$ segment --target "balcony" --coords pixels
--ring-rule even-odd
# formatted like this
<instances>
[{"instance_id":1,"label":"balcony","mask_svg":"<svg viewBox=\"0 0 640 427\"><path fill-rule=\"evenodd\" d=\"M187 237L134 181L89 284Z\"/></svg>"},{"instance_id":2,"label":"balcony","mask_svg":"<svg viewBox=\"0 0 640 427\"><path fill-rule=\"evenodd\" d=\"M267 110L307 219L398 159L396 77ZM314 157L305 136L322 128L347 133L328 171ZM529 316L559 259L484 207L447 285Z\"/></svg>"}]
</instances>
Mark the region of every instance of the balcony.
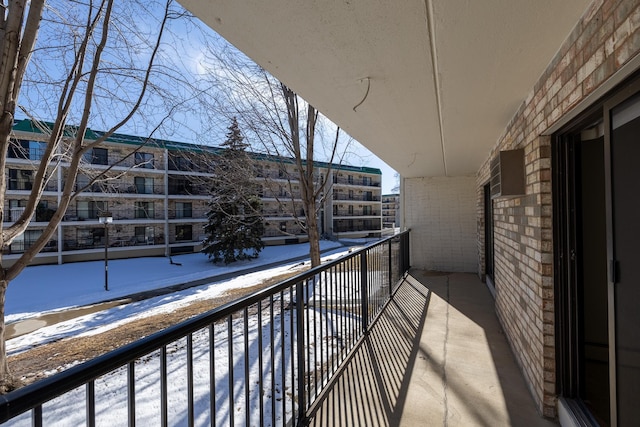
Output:
<instances>
[{"instance_id":1,"label":"balcony","mask_svg":"<svg viewBox=\"0 0 640 427\"><path fill-rule=\"evenodd\" d=\"M0 406L0 423L11 419L12 425L38 425L70 422L94 425L106 414L117 413L132 426L136 421L162 425L208 423L219 425L445 425L552 425L538 416L494 314L493 301L485 286L473 274L436 274L408 268L409 233L405 232L306 272L257 293L211 311L4 396ZM170 393L176 382L185 383L186 393ZM115 389L108 384L121 377L126 385ZM118 397L107 402L101 400L114 392ZM146 383L157 376L157 386Z\"/></svg>"},{"instance_id":2,"label":"balcony","mask_svg":"<svg viewBox=\"0 0 640 427\"><path fill-rule=\"evenodd\" d=\"M378 211L371 211L365 212L361 210L359 211L337 210L339 211L334 211L333 216L336 217L347 217L370 216L380 217L380 212Z\"/></svg>"},{"instance_id":3,"label":"balcony","mask_svg":"<svg viewBox=\"0 0 640 427\"><path fill-rule=\"evenodd\" d=\"M168 194L178 196L210 196L211 192L211 188L207 185L203 184L198 184L187 181L174 180L170 178L168 188Z\"/></svg>"},{"instance_id":4,"label":"balcony","mask_svg":"<svg viewBox=\"0 0 640 427\"><path fill-rule=\"evenodd\" d=\"M357 186L378 187L382 186L380 182L375 182L370 179L366 178L361 178L359 179L355 178L351 179L334 176L333 181L334 184L353 185Z\"/></svg>"},{"instance_id":5,"label":"balcony","mask_svg":"<svg viewBox=\"0 0 640 427\"><path fill-rule=\"evenodd\" d=\"M164 238L160 235L156 236L132 235L121 235L110 238L109 246L115 248L119 247L140 246L157 245L164 244ZM63 251L68 251L92 249L104 248L105 244L104 237L100 237L96 239L90 237L85 239L66 239L63 243Z\"/></svg>"},{"instance_id":6,"label":"balcony","mask_svg":"<svg viewBox=\"0 0 640 427\"><path fill-rule=\"evenodd\" d=\"M186 220L199 219L207 219L207 213L209 210L205 208L195 208L183 208L182 209L176 208L170 208L168 211L168 219L182 219Z\"/></svg>"},{"instance_id":7,"label":"balcony","mask_svg":"<svg viewBox=\"0 0 640 427\"><path fill-rule=\"evenodd\" d=\"M380 201L380 196L374 195L352 195L334 192L333 197L334 200L343 200L364 201Z\"/></svg>"},{"instance_id":8,"label":"balcony","mask_svg":"<svg viewBox=\"0 0 640 427\"><path fill-rule=\"evenodd\" d=\"M164 211L161 207L157 208L143 205L137 206L139 207L132 206L128 208L116 209L109 209L115 221L140 220L146 220L150 219L157 220L165 220ZM97 222L100 214L103 210L96 207L84 210L80 209L75 209L75 215L72 213L74 209L70 208L67 212L67 215L64 216L63 221L73 222L78 221Z\"/></svg>"},{"instance_id":9,"label":"balcony","mask_svg":"<svg viewBox=\"0 0 640 427\"><path fill-rule=\"evenodd\" d=\"M193 173L213 173L215 166L215 160L210 158L201 158L201 156L195 155L184 157L171 153L170 154L168 164L168 170L171 171Z\"/></svg>"},{"instance_id":10,"label":"balcony","mask_svg":"<svg viewBox=\"0 0 640 427\"><path fill-rule=\"evenodd\" d=\"M146 195L164 195L165 192L163 184L157 184L145 183L141 184L117 182L113 181L106 181L104 182L97 182L92 184L85 188L86 184L76 184L73 190L78 191L82 190L82 194L93 193L113 194L122 195L127 194Z\"/></svg>"},{"instance_id":11,"label":"balcony","mask_svg":"<svg viewBox=\"0 0 640 427\"><path fill-rule=\"evenodd\" d=\"M351 425L372 426L432 426L441 425L552 426L557 425L539 416L496 317L490 293L475 275L436 273L420 270L411 270L358 349L352 355L344 370L344 374L335 382L315 411L311 426Z\"/></svg>"}]
</instances>

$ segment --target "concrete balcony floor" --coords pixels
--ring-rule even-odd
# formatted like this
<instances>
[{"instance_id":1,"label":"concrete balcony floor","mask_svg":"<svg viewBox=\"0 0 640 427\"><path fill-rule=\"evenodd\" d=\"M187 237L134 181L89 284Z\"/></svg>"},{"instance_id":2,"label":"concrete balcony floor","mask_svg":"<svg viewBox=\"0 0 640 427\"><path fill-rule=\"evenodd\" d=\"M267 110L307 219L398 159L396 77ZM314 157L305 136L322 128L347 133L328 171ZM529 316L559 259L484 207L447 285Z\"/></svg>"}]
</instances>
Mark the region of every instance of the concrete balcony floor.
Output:
<instances>
[{"instance_id":1,"label":"concrete balcony floor","mask_svg":"<svg viewBox=\"0 0 640 427\"><path fill-rule=\"evenodd\" d=\"M319 407L311 424L317 426L552 426L556 424L539 415L495 314L494 302L487 288L475 275L436 273L413 269L387 309L374 326L370 334L346 366L344 374L335 384Z\"/></svg>"}]
</instances>

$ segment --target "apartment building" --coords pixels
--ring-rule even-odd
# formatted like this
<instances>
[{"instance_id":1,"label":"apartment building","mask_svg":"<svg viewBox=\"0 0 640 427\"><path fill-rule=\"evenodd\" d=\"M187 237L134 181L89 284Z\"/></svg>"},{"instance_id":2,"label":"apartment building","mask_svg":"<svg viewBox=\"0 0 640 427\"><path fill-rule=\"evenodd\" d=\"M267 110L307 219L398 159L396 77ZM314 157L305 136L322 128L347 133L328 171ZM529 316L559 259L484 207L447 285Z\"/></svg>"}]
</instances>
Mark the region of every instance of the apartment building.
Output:
<instances>
[{"instance_id":1,"label":"apartment building","mask_svg":"<svg viewBox=\"0 0 640 427\"><path fill-rule=\"evenodd\" d=\"M400 197L399 193L392 194L382 195L382 216L383 228L392 228L399 227L400 223Z\"/></svg>"},{"instance_id":2,"label":"apartment building","mask_svg":"<svg viewBox=\"0 0 640 427\"><path fill-rule=\"evenodd\" d=\"M114 134L107 141L86 154L76 181L76 190L82 190L69 207L53 238L35 259L33 264L56 263L102 259L108 232L109 258L123 258L142 256L157 256L196 252L202 249L210 189L209 180L215 172L215 159L221 149L171 141L149 140L137 136ZM326 196L320 201L321 234L328 238L380 236L381 226L381 171L377 169L318 163L316 175L320 180L327 180ZM296 170L293 160L256 154L256 187L262 199L265 228L264 240L267 245L306 242L307 237L299 224L304 215L301 209L299 184L295 176ZM22 213L31 190L35 169L45 149L44 136L28 119L16 122L6 165L7 185L4 222L14 222ZM66 166L65 162L51 175L28 230L3 249L5 262L10 263L39 237L56 209L65 180ZM102 132L87 130L86 140L96 140ZM112 223L105 225L99 220L107 212L113 219ZM106 178L92 183L92 177L107 170Z\"/></svg>"}]
</instances>

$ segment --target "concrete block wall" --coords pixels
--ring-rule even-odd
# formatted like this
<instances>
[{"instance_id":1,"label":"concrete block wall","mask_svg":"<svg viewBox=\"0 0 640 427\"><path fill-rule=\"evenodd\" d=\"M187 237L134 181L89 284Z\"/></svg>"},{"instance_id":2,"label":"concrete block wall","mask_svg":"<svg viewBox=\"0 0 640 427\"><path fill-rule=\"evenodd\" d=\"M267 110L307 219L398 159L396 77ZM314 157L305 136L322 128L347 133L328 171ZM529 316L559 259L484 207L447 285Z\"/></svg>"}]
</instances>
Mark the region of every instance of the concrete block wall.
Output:
<instances>
[{"instance_id":1,"label":"concrete block wall","mask_svg":"<svg viewBox=\"0 0 640 427\"><path fill-rule=\"evenodd\" d=\"M405 213L403 225L411 230L411 266L419 268L434 270L456 272L472 272L476 270L477 249L476 244L476 219L475 210L476 206L475 187L475 176L454 177L418 178L404 179L403 196L405 207L401 210Z\"/></svg>"},{"instance_id":2,"label":"concrete block wall","mask_svg":"<svg viewBox=\"0 0 640 427\"><path fill-rule=\"evenodd\" d=\"M477 204L478 268L480 275L484 274L484 215L483 186L490 180L489 162L499 151L520 148L525 148L526 195L520 197L494 199L495 280L497 313L540 411L546 416L556 417L556 386L552 211L551 180L551 137L545 135L549 129L577 108L587 108L582 101L608 82L622 68L640 53L640 2L633 0L597 0L592 3L516 113L478 173L475 192Z\"/></svg>"}]
</instances>

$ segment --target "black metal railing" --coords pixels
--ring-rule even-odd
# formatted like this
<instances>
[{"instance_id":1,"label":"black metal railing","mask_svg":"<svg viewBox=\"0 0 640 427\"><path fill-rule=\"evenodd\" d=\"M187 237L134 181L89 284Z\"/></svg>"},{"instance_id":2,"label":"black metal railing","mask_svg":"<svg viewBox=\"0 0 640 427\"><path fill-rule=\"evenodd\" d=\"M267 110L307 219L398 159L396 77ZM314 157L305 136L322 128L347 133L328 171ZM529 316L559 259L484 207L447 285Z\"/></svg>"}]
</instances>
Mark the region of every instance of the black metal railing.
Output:
<instances>
[{"instance_id":1,"label":"black metal railing","mask_svg":"<svg viewBox=\"0 0 640 427\"><path fill-rule=\"evenodd\" d=\"M365 216L376 216L376 217L380 216L380 212L378 211L371 211L357 210L353 211L341 210L337 210L339 211L334 211L333 216L336 217L342 217Z\"/></svg>"},{"instance_id":2,"label":"black metal railing","mask_svg":"<svg viewBox=\"0 0 640 427\"><path fill-rule=\"evenodd\" d=\"M376 195L355 195L333 192L333 200L343 200L366 201L370 202L375 201L380 201L380 196Z\"/></svg>"},{"instance_id":3,"label":"black metal railing","mask_svg":"<svg viewBox=\"0 0 640 427\"><path fill-rule=\"evenodd\" d=\"M333 176L333 184L342 184L362 186L380 187L382 183L373 181L371 179L363 178L354 178L350 179L348 178L344 178Z\"/></svg>"},{"instance_id":4,"label":"black metal railing","mask_svg":"<svg viewBox=\"0 0 640 427\"><path fill-rule=\"evenodd\" d=\"M130 182L104 181L106 182L97 182L87 186L83 184L76 184L74 188L77 192L81 190L85 193L98 193L121 194L146 194L165 195L165 188L163 184L153 184L153 182L147 183L137 184Z\"/></svg>"},{"instance_id":5,"label":"black metal railing","mask_svg":"<svg viewBox=\"0 0 640 427\"><path fill-rule=\"evenodd\" d=\"M127 208L108 209L113 219L118 221L123 220L140 220L149 219L160 220L165 219L164 211L161 206L157 206L150 204L142 204L136 205ZM104 210L98 208L81 209L75 208L76 209L71 208L64 217L64 221L97 221Z\"/></svg>"},{"instance_id":6,"label":"black metal railing","mask_svg":"<svg viewBox=\"0 0 640 427\"><path fill-rule=\"evenodd\" d=\"M382 311L409 265L409 235L407 231L350 254L137 341L99 357L0 397L0 422L11 421L11 425L98 425L107 417L132 426L137 422L149 425L230 425L306 425L334 381L339 377L341 367L362 341L369 328ZM180 392L175 392L177 384L184 384Z\"/></svg>"}]
</instances>

